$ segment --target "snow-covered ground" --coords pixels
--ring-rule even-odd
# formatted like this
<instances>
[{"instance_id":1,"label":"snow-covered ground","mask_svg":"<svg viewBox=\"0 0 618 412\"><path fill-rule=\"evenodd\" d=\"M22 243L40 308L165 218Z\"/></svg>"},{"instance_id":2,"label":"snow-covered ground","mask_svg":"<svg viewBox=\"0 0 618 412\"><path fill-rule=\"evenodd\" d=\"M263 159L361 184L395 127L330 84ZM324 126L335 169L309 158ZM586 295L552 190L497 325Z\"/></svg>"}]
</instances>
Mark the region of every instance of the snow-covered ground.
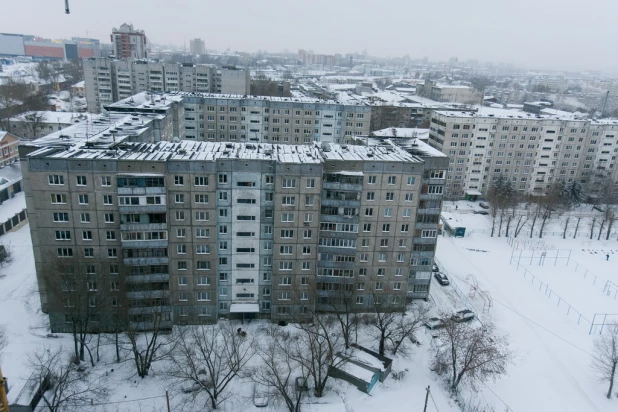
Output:
<instances>
[{"instance_id":1,"label":"snow-covered ground","mask_svg":"<svg viewBox=\"0 0 618 412\"><path fill-rule=\"evenodd\" d=\"M430 301L434 312L459 310L467 306L474 308L482 322L493 321L500 332L508 334L516 358L507 375L496 382L489 382L477 392L463 389L464 400L474 396L502 411L508 407L513 411L612 411L616 409L616 400L609 401L603 396L607 385L598 382L590 367L592 340L589 322L596 313L618 313L618 300L603 290L608 280L618 284L618 242L567 240L556 237L545 239L546 260L539 265L539 243L525 242L521 239L519 244L479 233L463 238L439 237L437 258L441 267L447 272L453 285L443 287L433 281ZM13 263L0 269L0 324L7 327L9 343L1 358L3 372L14 383L29 376L25 364L28 352L44 346L72 345L70 336L61 334L59 338L47 338L46 320L40 309L28 225L1 238L0 243L11 246ZM429 370L428 364L432 351L431 334L424 330L416 332L422 346L414 348L409 356L396 356L393 371L409 370L402 382L389 378L376 386L368 396L344 381L332 379L324 404L305 405L304 410L317 412L395 410L423 411L426 386L432 385L428 411L456 411L461 410L448 393L443 382ZM96 368L108 371L113 390L107 402L118 402L100 406L103 411L165 411L165 390L170 390L172 409L179 399L163 375L165 363L154 363L152 375L142 380L137 377L130 362L119 364L113 362L112 347L103 349L103 360ZM228 410L259 411L251 402L253 383L248 379L239 379L233 389L235 397ZM492 306L487 311L486 302L478 295L469 297L471 280L472 273L480 289L492 298ZM568 265L563 257L553 263L549 256L557 249L571 249ZM260 327L265 322L253 322L242 327L260 339ZM364 331L359 337L359 343L375 348L375 344ZM488 225L489 216L472 215L479 225ZM521 258L518 265L510 259L521 251L523 257L535 253L536 258ZM466 207L458 207L452 214L467 214ZM283 410L269 407L265 410Z\"/></svg>"},{"instance_id":2,"label":"snow-covered ground","mask_svg":"<svg viewBox=\"0 0 618 412\"><path fill-rule=\"evenodd\" d=\"M542 242L525 236L510 244L505 238L491 238L485 234L475 231L467 238L439 237L437 258L441 266L450 276L453 286L441 287L434 282L432 296L453 295L454 288L458 288L468 304L474 307L481 321L493 321L503 333L508 333L515 356L515 364L509 368L509 375L481 390L482 395L501 411L502 400L514 411L550 410L554 411L615 411L616 403L605 398L606 384L598 381L590 367L593 337L600 331L600 326L593 327L593 335L589 334L594 314L618 313L618 303L615 286L608 282L618 283L618 244L617 240L604 241L547 237ZM478 293L470 299L471 285L475 283L470 274L475 278L479 288L492 298L492 306L487 312L486 301ZM479 224L490 225L490 216L473 215ZM454 215L468 213L460 207L450 211ZM463 303L456 294L452 301ZM603 321L597 314L596 322ZM546 251L545 260L540 256Z\"/></svg>"}]
</instances>

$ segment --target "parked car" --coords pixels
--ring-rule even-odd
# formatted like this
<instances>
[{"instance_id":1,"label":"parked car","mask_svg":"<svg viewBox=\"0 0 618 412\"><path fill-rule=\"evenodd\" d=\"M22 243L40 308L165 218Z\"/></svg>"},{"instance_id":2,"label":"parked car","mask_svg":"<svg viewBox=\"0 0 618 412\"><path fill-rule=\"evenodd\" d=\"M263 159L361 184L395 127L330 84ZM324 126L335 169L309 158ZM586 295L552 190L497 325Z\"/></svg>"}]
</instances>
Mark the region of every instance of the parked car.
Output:
<instances>
[{"instance_id":1,"label":"parked car","mask_svg":"<svg viewBox=\"0 0 618 412\"><path fill-rule=\"evenodd\" d=\"M433 264L432 271L435 272L439 272L440 269L439 268L437 265L438 264Z\"/></svg>"},{"instance_id":2,"label":"parked car","mask_svg":"<svg viewBox=\"0 0 618 412\"><path fill-rule=\"evenodd\" d=\"M487 204L482 202L478 204L480 205L479 206L484 209L488 209L491 207Z\"/></svg>"},{"instance_id":3,"label":"parked car","mask_svg":"<svg viewBox=\"0 0 618 412\"><path fill-rule=\"evenodd\" d=\"M457 323L467 322L472 321L475 317L474 312L470 311L472 310L464 309L466 310L461 310L452 315L451 320Z\"/></svg>"},{"instance_id":4,"label":"parked car","mask_svg":"<svg viewBox=\"0 0 618 412\"><path fill-rule=\"evenodd\" d=\"M450 284L450 282L448 278L445 274L441 273L434 273L434 277L438 282L440 285L445 286Z\"/></svg>"},{"instance_id":5,"label":"parked car","mask_svg":"<svg viewBox=\"0 0 618 412\"><path fill-rule=\"evenodd\" d=\"M480 210L482 211L475 211L472 213L476 214L487 215L490 213L484 210Z\"/></svg>"},{"instance_id":6,"label":"parked car","mask_svg":"<svg viewBox=\"0 0 618 412\"><path fill-rule=\"evenodd\" d=\"M425 323L425 325L428 329L433 330L442 328L446 326L445 322L441 319L436 317L433 317L428 319Z\"/></svg>"}]
</instances>

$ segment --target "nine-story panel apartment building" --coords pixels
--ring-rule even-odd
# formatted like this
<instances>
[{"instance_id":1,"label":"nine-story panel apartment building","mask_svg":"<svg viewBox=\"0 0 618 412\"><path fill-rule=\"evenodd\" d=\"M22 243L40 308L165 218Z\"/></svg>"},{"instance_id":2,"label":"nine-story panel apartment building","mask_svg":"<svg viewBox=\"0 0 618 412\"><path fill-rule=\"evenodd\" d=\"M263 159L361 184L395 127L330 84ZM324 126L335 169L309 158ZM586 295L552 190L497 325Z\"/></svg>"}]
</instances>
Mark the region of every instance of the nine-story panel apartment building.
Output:
<instances>
[{"instance_id":1,"label":"nine-story panel apartment building","mask_svg":"<svg viewBox=\"0 0 618 412\"><path fill-rule=\"evenodd\" d=\"M150 328L155 317L169 324L213 322L219 317L256 317L295 320L314 310L338 310L344 297L352 302L355 310L367 311L376 299L401 307L408 298L424 298L428 296L447 158L419 142L414 148L403 148L388 142L378 146L290 145L191 142L150 144L122 142L97 146L95 137L85 144L23 148L22 156L29 217L43 309L49 313L53 331L70 330L70 318L77 309L85 311L92 320L92 328L109 328L108 319L124 319L141 328Z\"/></svg>"}]
</instances>

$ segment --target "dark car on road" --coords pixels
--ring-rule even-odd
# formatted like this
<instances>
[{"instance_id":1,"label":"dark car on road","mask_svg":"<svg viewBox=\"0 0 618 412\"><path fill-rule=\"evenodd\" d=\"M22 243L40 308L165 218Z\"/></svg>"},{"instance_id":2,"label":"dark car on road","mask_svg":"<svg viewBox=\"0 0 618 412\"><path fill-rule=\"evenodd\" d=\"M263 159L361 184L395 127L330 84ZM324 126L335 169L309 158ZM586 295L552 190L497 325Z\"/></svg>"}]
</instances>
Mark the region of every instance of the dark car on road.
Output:
<instances>
[{"instance_id":1,"label":"dark car on road","mask_svg":"<svg viewBox=\"0 0 618 412\"><path fill-rule=\"evenodd\" d=\"M472 310L464 309L466 310L461 310L452 315L451 320L457 323L460 323L472 321L475 317L474 312L470 311Z\"/></svg>"},{"instance_id":2,"label":"dark car on road","mask_svg":"<svg viewBox=\"0 0 618 412\"><path fill-rule=\"evenodd\" d=\"M436 265L438 264L433 264L432 271L435 272L439 272L440 270L438 266Z\"/></svg>"},{"instance_id":3,"label":"dark car on road","mask_svg":"<svg viewBox=\"0 0 618 412\"><path fill-rule=\"evenodd\" d=\"M484 209L488 209L491 207L488 204L484 203L480 202L482 203L479 203L479 206Z\"/></svg>"},{"instance_id":4,"label":"dark car on road","mask_svg":"<svg viewBox=\"0 0 618 412\"><path fill-rule=\"evenodd\" d=\"M438 282L441 285L445 286L450 284L450 282L448 278L445 274L441 273L434 273L434 277Z\"/></svg>"},{"instance_id":5,"label":"dark car on road","mask_svg":"<svg viewBox=\"0 0 618 412\"><path fill-rule=\"evenodd\" d=\"M487 215L490 213L484 210L480 210L482 211L475 211L473 212L474 214Z\"/></svg>"}]
</instances>

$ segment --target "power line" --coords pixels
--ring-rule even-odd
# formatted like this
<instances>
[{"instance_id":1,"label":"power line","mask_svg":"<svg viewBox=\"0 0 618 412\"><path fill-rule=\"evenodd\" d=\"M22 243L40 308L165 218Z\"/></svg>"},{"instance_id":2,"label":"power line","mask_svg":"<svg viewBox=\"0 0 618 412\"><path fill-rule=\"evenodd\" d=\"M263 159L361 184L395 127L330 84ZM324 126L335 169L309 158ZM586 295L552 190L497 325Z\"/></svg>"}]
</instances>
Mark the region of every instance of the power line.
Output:
<instances>
[{"instance_id":1,"label":"power line","mask_svg":"<svg viewBox=\"0 0 618 412\"><path fill-rule=\"evenodd\" d=\"M505 405L508 409L508 411L514 412L512 408L503 400L484 382L482 382L485 386L487 388Z\"/></svg>"},{"instance_id":2,"label":"power line","mask_svg":"<svg viewBox=\"0 0 618 412\"><path fill-rule=\"evenodd\" d=\"M429 392L430 396L435 408L436 408L436 411L439 412L439 410L436 404L432 394L430 393L432 392Z\"/></svg>"}]
</instances>

